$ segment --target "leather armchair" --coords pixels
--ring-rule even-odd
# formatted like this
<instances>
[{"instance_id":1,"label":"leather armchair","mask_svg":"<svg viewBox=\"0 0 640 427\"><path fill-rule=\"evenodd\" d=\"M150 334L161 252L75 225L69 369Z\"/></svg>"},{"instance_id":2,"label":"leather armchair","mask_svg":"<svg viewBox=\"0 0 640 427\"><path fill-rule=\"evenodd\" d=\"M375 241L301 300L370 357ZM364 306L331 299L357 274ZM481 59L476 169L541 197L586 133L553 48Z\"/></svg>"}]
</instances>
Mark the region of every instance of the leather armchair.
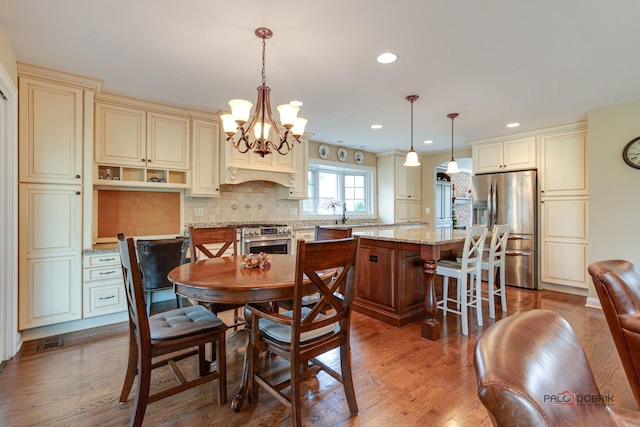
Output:
<instances>
[{"instance_id":1,"label":"leather armchair","mask_svg":"<svg viewBox=\"0 0 640 427\"><path fill-rule=\"evenodd\" d=\"M640 272L632 263L622 260L608 260L592 263L588 268L618 353L634 396L640 406Z\"/></svg>"},{"instance_id":2,"label":"leather armchair","mask_svg":"<svg viewBox=\"0 0 640 427\"><path fill-rule=\"evenodd\" d=\"M566 426L591 425L595 426L616 425L640 425L640 412L627 409L607 406L607 395L601 395L581 344L568 323L556 313L546 310L531 310L502 319L486 330L476 343L474 367L477 381L478 396L488 411L494 426Z\"/></svg>"}]
</instances>

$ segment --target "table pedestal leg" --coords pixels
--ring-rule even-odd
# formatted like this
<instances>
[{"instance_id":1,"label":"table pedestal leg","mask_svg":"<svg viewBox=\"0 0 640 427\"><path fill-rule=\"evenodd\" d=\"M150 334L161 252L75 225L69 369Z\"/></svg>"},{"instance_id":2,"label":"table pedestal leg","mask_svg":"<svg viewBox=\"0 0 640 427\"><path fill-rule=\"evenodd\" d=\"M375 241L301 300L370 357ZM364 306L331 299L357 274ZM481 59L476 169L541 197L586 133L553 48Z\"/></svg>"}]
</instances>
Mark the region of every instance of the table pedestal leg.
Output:
<instances>
[{"instance_id":1,"label":"table pedestal leg","mask_svg":"<svg viewBox=\"0 0 640 427\"><path fill-rule=\"evenodd\" d=\"M421 326L421 337L431 340L437 340L440 338L441 330L441 323L436 319L437 305L434 282L436 271L436 260L427 260L424 264L424 271L426 274L426 291L424 305L424 310L426 317Z\"/></svg>"},{"instance_id":2,"label":"table pedestal leg","mask_svg":"<svg viewBox=\"0 0 640 427\"><path fill-rule=\"evenodd\" d=\"M238 393L232 400L231 407L234 412L239 412L242 408L244 400L247 395L248 384L249 374L249 361L248 357L251 357L250 353L251 347L250 349L251 344L249 339L247 345L247 347L244 356L243 365L243 369L241 382L240 389Z\"/></svg>"}]
</instances>

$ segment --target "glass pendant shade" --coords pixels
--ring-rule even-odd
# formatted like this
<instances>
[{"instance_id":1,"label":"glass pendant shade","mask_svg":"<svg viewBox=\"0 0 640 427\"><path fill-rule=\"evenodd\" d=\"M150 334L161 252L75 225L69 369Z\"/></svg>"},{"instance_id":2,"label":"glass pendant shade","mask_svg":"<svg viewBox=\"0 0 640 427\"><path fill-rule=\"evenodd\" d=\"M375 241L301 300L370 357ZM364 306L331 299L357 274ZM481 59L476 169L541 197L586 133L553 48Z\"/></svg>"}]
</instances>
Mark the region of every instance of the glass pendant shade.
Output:
<instances>
[{"instance_id":1,"label":"glass pendant shade","mask_svg":"<svg viewBox=\"0 0 640 427\"><path fill-rule=\"evenodd\" d=\"M416 152L412 150L407 153L406 162L402 165L407 166L420 166L420 162L418 160L418 156Z\"/></svg>"},{"instance_id":2,"label":"glass pendant shade","mask_svg":"<svg viewBox=\"0 0 640 427\"><path fill-rule=\"evenodd\" d=\"M256 139L268 138L269 137L269 133L271 129L271 124L267 123L264 123L264 135L262 135L262 127L263 123L259 122L258 121L255 125L254 130L254 134Z\"/></svg>"},{"instance_id":3,"label":"glass pendant shade","mask_svg":"<svg viewBox=\"0 0 640 427\"><path fill-rule=\"evenodd\" d=\"M233 115L229 114L224 114L220 116L221 121L222 120L224 132L228 134L233 135L235 134L238 128L238 124L237 124Z\"/></svg>"},{"instance_id":4,"label":"glass pendant shade","mask_svg":"<svg viewBox=\"0 0 640 427\"><path fill-rule=\"evenodd\" d=\"M231 108L231 113L234 118L236 122L240 122L243 124L249 120L251 109L254 105L250 102L245 100L239 99L235 99L228 101Z\"/></svg>"},{"instance_id":5,"label":"glass pendant shade","mask_svg":"<svg viewBox=\"0 0 640 427\"><path fill-rule=\"evenodd\" d=\"M448 174L455 173L459 173L460 171L457 163L455 160L451 160L448 164L448 166L446 172Z\"/></svg>"},{"instance_id":6,"label":"glass pendant shade","mask_svg":"<svg viewBox=\"0 0 640 427\"><path fill-rule=\"evenodd\" d=\"M304 134L304 131L307 123L307 119L302 118L298 117L299 118L296 118L295 122L291 130L291 133L296 137L298 137Z\"/></svg>"},{"instance_id":7,"label":"glass pendant shade","mask_svg":"<svg viewBox=\"0 0 640 427\"><path fill-rule=\"evenodd\" d=\"M295 123L299 109L300 108L289 104L283 104L276 107L280 115L280 121L284 127L288 129L292 127Z\"/></svg>"}]
</instances>

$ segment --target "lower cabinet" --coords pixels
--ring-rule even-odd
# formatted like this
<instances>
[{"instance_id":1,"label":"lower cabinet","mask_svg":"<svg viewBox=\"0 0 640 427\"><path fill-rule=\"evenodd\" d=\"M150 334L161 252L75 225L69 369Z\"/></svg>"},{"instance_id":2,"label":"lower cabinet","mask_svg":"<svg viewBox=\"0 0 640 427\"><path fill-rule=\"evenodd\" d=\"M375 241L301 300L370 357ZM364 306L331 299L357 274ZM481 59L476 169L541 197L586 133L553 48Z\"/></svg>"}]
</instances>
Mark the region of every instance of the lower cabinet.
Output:
<instances>
[{"instance_id":1,"label":"lower cabinet","mask_svg":"<svg viewBox=\"0 0 640 427\"><path fill-rule=\"evenodd\" d=\"M424 318L425 280L423 262L420 257L419 246L416 251L404 247L405 245L394 242L367 239L362 236L356 262L354 306L356 311L398 327L411 323Z\"/></svg>"},{"instance_id":2,"label":"lower cabinet","mask_svg":"<svg viewBox=\"0 0 640 427\"><path fill-rule=\"evenodd\" d=\"M19 326L20 330L80 319L82 315L81 240L82 218L82 196L79 185L19 184L19 191Z\"/></svg>"},{"instance_id":3,"label":"lower cabinet","mask_svg":"<svg viewBox=\"0 0 640 427\"><path fill-rule=\"evenodd\" d=\"M83 259L83 317L86 318L118 312L127 310L127 303L119 257L119 253L100 253L98 254L85 255Z\"/></svg>"}]
</instances>

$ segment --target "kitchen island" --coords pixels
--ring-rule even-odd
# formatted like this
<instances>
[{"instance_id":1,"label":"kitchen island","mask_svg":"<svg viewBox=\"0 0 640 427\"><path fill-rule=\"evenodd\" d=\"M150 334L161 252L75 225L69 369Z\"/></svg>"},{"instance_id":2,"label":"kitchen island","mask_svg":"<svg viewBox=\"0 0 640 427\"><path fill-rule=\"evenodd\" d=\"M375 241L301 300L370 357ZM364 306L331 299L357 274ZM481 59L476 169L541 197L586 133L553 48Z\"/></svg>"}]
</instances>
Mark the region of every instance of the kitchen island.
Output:
<instances>
[{"instance_id":1,"label":"kitchen island","mask_svg":"<svg viewBox=\"0 0 640 427\"><path fill-rule=\"evenodd\" d=\"M466 237L466 230L419 228L380 230L377 235L360 236L360 247L356 263L354 310L398 327L423 319L421 330L422 337L433 340L439 339L441 326L436 317L436 295L434 285L437 259L454 257L454 251L461 248Z\"/></svg>"}]
</instances>

